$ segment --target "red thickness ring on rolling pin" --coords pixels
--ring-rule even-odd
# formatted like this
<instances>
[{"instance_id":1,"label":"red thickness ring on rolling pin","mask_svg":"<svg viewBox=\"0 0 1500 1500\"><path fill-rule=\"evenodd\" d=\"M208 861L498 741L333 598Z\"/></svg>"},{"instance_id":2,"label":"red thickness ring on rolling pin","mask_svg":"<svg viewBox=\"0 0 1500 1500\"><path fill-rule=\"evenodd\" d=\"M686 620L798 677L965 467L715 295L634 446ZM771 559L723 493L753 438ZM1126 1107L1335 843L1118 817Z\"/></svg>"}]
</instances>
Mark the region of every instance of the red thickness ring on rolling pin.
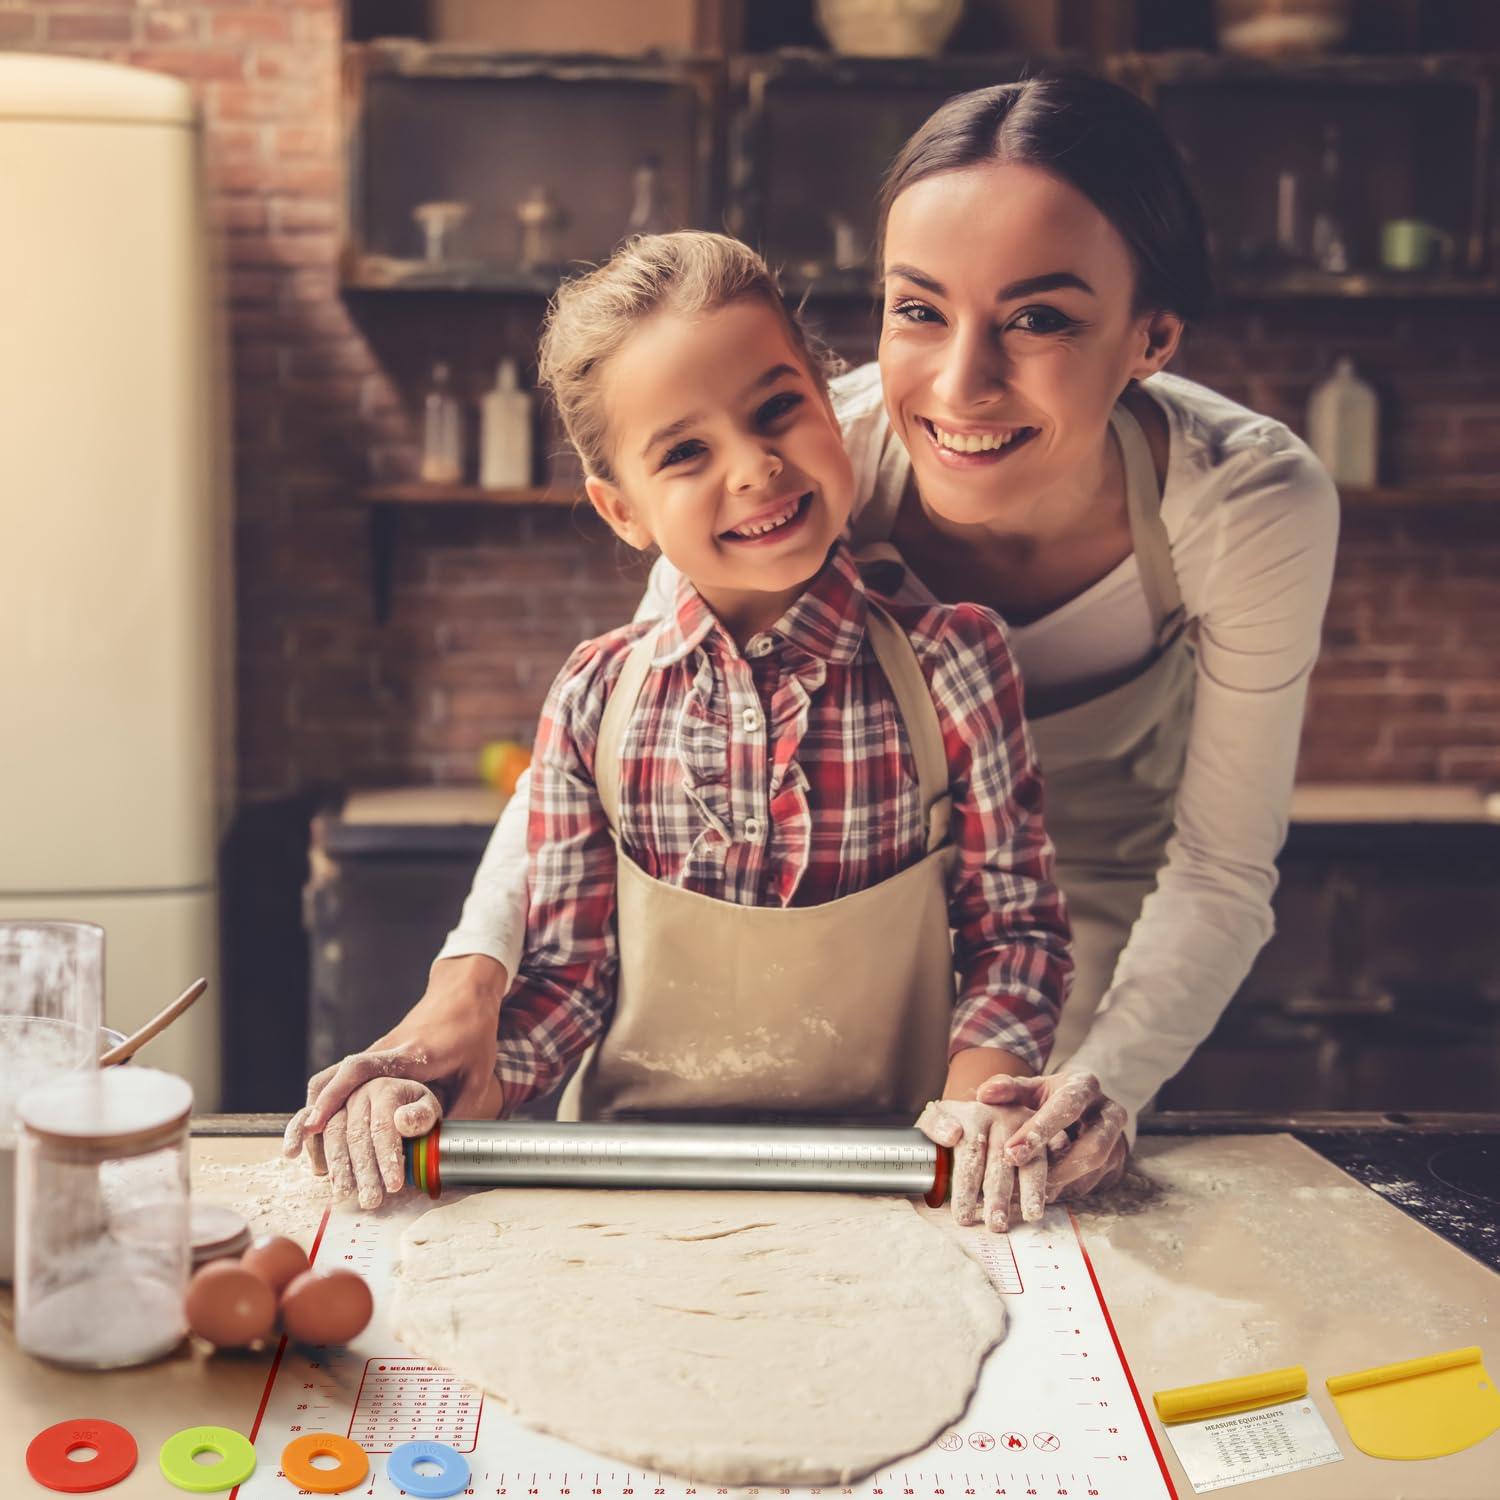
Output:
<instances>
[{"instance_id":1,"label":"red thickness ring on rolling pin","mask_svg":"<svg viewBox=\"0 0 1500 1500\"><path fill-rule=\"evenodd\" d=\"M131 1473L137 1461L137 1445L131 1433L123 1427L103 1419L80 1418L60 1422L36 1434L26 1449L26 1465L33 1479L46 1488L61 1492L78 1493L100 1490L115 1485ZM96 1457L75 1462L68 1455L83 1446L96 1449Z\"/></svg>"},{"instance_id":2,"label":"red thickness ring on rolling pin","mask_svg":"<svg viewBox=\"0 0 1500 1500\"><path fill-rule=\"evenodd\" d=\"M426 1158L428 1190L430 1197L438 1199L441 1189L441 1183L439 1165L441 1125L440 1120L428 1134Z\"/></svg>"},{"instance_id":3,"label":"red thickness ring on rolling pin","mask_svg":"<svg viewBox=\"0 0 1500 1500\"><path fill-rule=\"evenodd\" d=\"M952 1159L951 1148L937 1146L933 1185L923 1199L928 1206L938 1208L946 1201L951 1179Z\"/></svg>"}]
</instances>

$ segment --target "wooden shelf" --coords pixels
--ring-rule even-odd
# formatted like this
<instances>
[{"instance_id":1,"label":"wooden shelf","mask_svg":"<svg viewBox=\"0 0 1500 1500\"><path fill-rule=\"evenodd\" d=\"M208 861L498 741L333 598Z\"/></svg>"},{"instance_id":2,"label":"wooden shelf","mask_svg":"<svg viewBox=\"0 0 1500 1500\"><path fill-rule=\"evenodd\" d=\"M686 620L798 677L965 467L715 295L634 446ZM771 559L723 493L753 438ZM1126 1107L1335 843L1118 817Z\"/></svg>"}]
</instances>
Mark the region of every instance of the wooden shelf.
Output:
<instances>
[{"instance_id":1,"label":"wooden shelf","mask_svg":"<svg viewBox=\"0 0 1500 1500\"><path fill-rule=\"evenodd\" d=\"M1481 300L1500 297L1500 278L1493 276L1436 276L1375 271L1338 275L1307 269L1267 273L1223 272L1217 280L1223 299L1237 301L1316 300ZM437 270L420 261L362 255L348 263L341 279L345 290L382 293L472 293L549 298L569 273L566 269L527 270L501 265L459 264ZM814 270L791 264L782 268L781 283L787 294L808 294L811 298L847 301L872 300L878 293L873 270Z\"/></svg>"},{"instance_id":2,"label":"wooden shelf","mask_svg":"<svg viewBox=\"0 0 1500 1500\"><path fill-rule=\"evenodd\" d=\"M1473 81L1493 68L1495 58L1490 54L1452 53L1328 54L1302 58L1262 59L1215 52L1171 51L1164 52L1119 54L1106 61L1107 74L1125 83L1139 80L1153 86L1242 84L1380 87L1400 88Z\"/></svg>"},{"instance_id":3,"label":"wooden shelf","mask_svg":"<svg viewBox=\"0 0 1500 1500\"><path fill-rule=\"evenodd\" d=\"M1261 274L1226 272L1219 276L1220 293L1226 300L1253 301L1336 299L1377 300L1481 300L1500 296L1500 280L1492 276L1435 276L1376 271L1333 274L1307 268Z\"/></svg>"},{"instance_id":4,"label":"wooden shelf","mask_svg":"<svg viewBox=\"0 0 1500 1500\"><path fill-rule=\"evenodd\" d=\"M367 42L345 44L345 64L368 75L393 75L407 78L503 81L542 80L570 83L617 82L672 85L715 78L723 67L720 58L691 53L656 53L634 56L580 52L575 54L514 53L481 44L437 43L398 38L383 38Z\"/></svg>"},{"instance_id":5,"label":"wooden shelf","mask_svg":"<svg viewBox=\"0 0 1500 1500\"><path fill-rule=\"evenodd\" d=\"M346 255L340 272L343 289L362 292L409 292L480 293L548 298L556 291L567 272L561 267L529 269L516 266L481 262L454 262L437 268L421 260L366 254Z\"/></svg>"},{"instance_id":6,"label":"wooden shelf","mask_svg":"<svg viewBox=\"0 0 1500 1500\"><path fill-rule=\"evenodd\" d=\"M1500 506L1500 487L1493 485L1479 485L1467 486L1434 484L1426 486L1415 485L1371 488L1340 488L1340 498L1347 506L1360 507L1424 509L1452 505L1463 507Z\"/></svg>"},{"instance_id":7,"label":"wooden shelf","mask_svg":"<svg viewBox=\"0 0 1500 1500\"><path fill-rule=\"evenodd\" d=\"M373 505L479 504L506 507L571 507L582 497L570 491L535 487L520 489L494 490L471 484L438 485L412 481L408 482L368 487L359 492L359 499Z\"/></svg>"}]
</instances>

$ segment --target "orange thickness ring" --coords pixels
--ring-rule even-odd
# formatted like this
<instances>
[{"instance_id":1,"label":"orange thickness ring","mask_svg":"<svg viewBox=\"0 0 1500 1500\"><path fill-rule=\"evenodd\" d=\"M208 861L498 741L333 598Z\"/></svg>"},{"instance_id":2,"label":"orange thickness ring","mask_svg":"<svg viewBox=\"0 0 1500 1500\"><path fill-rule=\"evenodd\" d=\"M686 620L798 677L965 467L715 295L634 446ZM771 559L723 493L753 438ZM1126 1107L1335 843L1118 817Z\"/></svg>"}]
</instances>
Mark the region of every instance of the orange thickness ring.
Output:
<instances>
[{"instance_id":1,"label":"orange thickness ring","mask_svg":"<svg viewBox=\"0 0 1500 1500\"><path fill-rule=\"evenodd\" d=\"M281 1467L287 1479L300 1488L321 1494L335 1494L345 1492L363 1483L370 1471L367 1453L359 1444L344 1436L332 1433L308 1433L293 1439L281 1453ZM337 1460L337 1467L330 1469L317 1467L311 1462L315 1457L327 1455Z\"/></svg>"}]
</instances>

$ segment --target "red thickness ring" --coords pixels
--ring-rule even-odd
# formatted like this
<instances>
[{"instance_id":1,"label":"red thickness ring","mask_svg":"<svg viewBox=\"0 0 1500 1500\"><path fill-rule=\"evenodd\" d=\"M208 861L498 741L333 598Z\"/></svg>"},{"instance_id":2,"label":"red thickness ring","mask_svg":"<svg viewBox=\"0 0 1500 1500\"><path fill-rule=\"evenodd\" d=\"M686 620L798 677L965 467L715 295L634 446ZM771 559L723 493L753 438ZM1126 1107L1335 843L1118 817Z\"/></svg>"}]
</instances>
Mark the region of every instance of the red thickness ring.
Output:
<instances>
[{"instance_id":1,"label":"red thickness ring","mask_svg":"<svg viewBox=\"0 0 1500 1500\"><path fill-rule=\"evenodd\" d=\"M104 1419L76 1418L57 1423L37 1434L26 1449L26 1465L33 1479L48 1489L69 1493L97 1491L115 1485L131 1473L137 1462L138 1450L132 1434L122 1426ZM82 1461L73 1461L68 1455L83 1446L96 1449L96 1456Z\"/></svg>"},{"instance_id":2,"label":"red thickness ring","mask_svg":"<svg viewBox=\"0 0 1500 1500\"><path fill-rule=\"evenodd\" d=\"M440 1152L441 1120L433 1126L427 1140L427 1153L426 1157L428 1192L433 1199L437 1199L441 1191L440 1164Z\"/></svg>"}]
</instances>

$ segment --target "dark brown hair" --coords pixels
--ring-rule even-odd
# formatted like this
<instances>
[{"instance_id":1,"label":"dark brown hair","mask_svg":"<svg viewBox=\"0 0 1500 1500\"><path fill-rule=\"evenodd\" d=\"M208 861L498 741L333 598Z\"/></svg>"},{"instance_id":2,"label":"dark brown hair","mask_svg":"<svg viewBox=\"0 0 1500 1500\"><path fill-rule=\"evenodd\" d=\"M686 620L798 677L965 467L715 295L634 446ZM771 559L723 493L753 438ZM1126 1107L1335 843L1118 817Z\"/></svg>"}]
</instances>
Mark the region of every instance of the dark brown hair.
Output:
<instances>
[{"instance_id":1,"label":"dark brown hair","mask_svg":"<svg viewBox=\"0 0 1500 1500\"><path fill-rule=\"evenodd\" d=\"M1083 74L1061 74L976 90L947 100L908 140L886 173L878 199L878 245L882 260L887 220L893 202L904 190L929 177L988 163L1022 164L1043 170L1080 191L1109 220L1127 244L1137 267L1136 308L1171 311L1188 321L1202 316L1211 298L1211 275L1202 215L1177 152L1154 113L1134 95L1115 85Z\"/></svg>"}]
</instances>

